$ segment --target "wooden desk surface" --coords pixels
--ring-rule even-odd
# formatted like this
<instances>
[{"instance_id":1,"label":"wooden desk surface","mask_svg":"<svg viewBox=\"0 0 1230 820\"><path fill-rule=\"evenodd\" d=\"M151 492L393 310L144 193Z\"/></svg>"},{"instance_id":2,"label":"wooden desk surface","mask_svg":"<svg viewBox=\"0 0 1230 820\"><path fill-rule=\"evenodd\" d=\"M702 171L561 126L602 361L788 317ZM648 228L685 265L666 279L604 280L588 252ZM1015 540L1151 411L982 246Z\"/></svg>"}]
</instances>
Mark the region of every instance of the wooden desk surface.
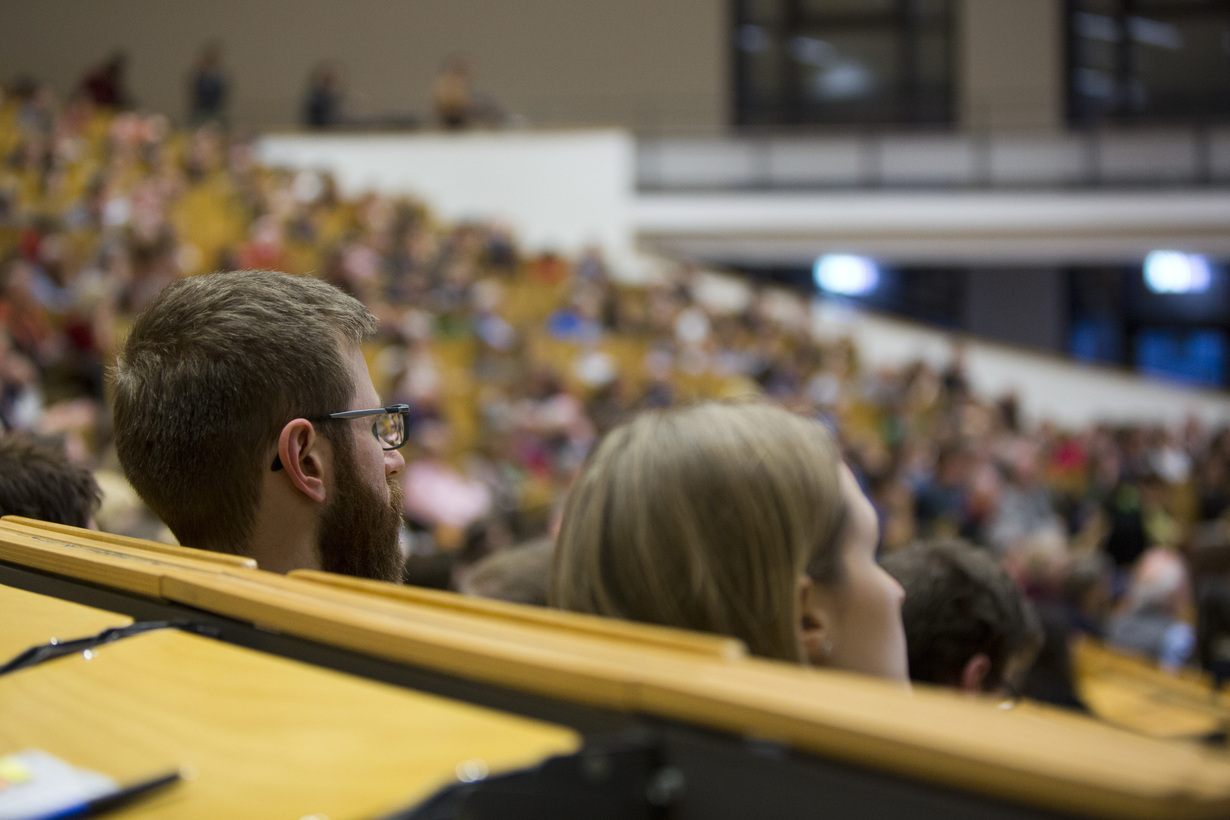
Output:
<instances>
[{"instance_id":1,"label":"wooden desk surface","mask_svg":"<svg viewBox=\"0 0 1230 820\"><path fill-rule=\"evenodd\" d=\"M1093 712L1105 720L1156 737L1193 738L1224 730L1230 725L1230 697L1212 692L1212 682L1196 672L1167 673L1146 659L1119 652L1095 641L1083 639L1074 643L1073 659L1079 693Z\"/></svg>"},{"instance_id":2,"label":"wooden desk surface","mask_svg":"<svg viewBox=\"0 0 1230 820\"><path fill-rule=\"evenodd\" d=\"M947 692L918 688L913 694L876 679L760 660L632 645L629 641L565 634L474 612L446 612L398 600L240 568L220 568L184 558L168 561L121 548L52 543L22 534L5 534L0 540L0 558L123 590L152 595L276 631L400 663L516 690L612 710L659 716L732 734L777 740L802 751L939 785L1062 811L1106 817L1165 818L1230 816L1230 758L1188 745L1163 742L1089 721L1048 722L994 709Z\"/></svg>"},{"instance_id":3,"label":"wooden desk surface","mask_svg":"<svg viewBox=\"0 0 1230 820\"><path fill-rule=\"evenodd\" d=\"M108 628L125 626L133 622L131 617L21 590L0 586L0 654L0 664L32 646L45 644L54 638L61 641L90 636Z\"/></svg>"},{"instance_id":4,"label":"wooden desk surface","mask_svg":"<svg viewBox=\"0 0 1230 820\"><path fill-rule=\"evenodd\" d=\"M127 819L241 817L296 819L315 814L335 819L376 816L421 799L455 779L458 765L478 758L494 772L520 767L579 747L579 737L571 730L329 671L193 635L168 630L139 635L97 648L93 660L78 654L0 677L0 755L36 746L71 763L129 782L188 763L197 776L132 807L121 816Z\"/></svg>"},{"instance_id":5,"label":"wooden desk surface","mask_svg":"<svg viewBox=\"0 0 1230 820\"><path fill-rule=\"evenodd\" d=\"M942 690L919 688L912 693L883 680L750 658L730 659L641 648L556 635L523 642L502 639L498 630L472 615L470 625L423 622L415 612L395 613L390 601L352 603L339 591L323 595L288 578L265 583L259 575L178 576L171 572L164 580L164 592L171 599L333 645L523 690L611 709L652 714L746 736L770 739L829 758L1053 809L1105 817L1223 817L1230 813L1230 759L1198 748L1159 741L1093 721L1041 722Z\"/></svg>"}]
</instances>

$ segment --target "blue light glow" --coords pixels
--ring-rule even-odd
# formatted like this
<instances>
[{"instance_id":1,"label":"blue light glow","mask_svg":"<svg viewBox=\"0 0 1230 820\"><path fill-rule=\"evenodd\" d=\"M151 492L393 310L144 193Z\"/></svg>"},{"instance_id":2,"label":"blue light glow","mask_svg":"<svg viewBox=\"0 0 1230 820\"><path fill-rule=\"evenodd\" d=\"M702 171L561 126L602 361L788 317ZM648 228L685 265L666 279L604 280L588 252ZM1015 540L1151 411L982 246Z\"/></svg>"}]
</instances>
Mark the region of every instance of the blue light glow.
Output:
<instances>
[{"instance_id":1,"label":"blue light glow","mask_svg":"<svg viewBox=\"0 0 1230 820\"><path fill-rule=\"evenodd\" d=\"M859 296L868 294L876 288L879 282L879 272L874 262L864 257L842 254L830 254L819 257L816 261L813 270L813 277L818 287L829 293L850 296Z\"/></svg>"},{"instance_id":2,"label":"blue light glow","mask_svg":"<svg viewBox=\"0 0 1230 820\"><path fill-rule=\"evenodd\" d=\"M1150 290L1156 293L1176 294L1181 293L1203 293L1209 290L1211 282L1211 275L1208 260L1203 256L1175 251L1160 250L1149 253L1144 262L1144 275L1145 281Z\"/></svg>"}]
</instances>

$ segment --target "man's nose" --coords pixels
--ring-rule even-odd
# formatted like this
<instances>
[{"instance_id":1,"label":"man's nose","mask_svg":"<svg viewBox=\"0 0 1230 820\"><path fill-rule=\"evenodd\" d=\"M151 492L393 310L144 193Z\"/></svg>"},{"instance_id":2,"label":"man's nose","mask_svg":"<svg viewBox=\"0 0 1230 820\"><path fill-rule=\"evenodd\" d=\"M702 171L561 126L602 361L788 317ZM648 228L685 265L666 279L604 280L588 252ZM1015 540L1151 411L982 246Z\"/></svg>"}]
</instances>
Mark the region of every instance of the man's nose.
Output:
<instances>
[{"instance_id":1,"label":"man's nose","mask_svg":"<svg viewBox=\"0 0 1230 820\"><path fill-rule=\"evenodd\" d=\"M405 468L405 462L404 458L399 450L386 450L384 461L386 476L390 476L398 474Z\"/></svg>"}]
</instances>

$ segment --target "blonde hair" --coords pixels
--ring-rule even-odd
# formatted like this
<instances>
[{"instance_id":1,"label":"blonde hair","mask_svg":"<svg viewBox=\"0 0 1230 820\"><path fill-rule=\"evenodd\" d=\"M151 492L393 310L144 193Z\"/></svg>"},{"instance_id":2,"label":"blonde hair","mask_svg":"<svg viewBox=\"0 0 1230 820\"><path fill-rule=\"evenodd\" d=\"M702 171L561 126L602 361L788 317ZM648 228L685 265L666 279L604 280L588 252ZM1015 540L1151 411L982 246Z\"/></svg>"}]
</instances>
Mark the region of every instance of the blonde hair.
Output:
<instances>
[{"instance_id":1,"label":"blonde hair","mask_svg":"<svg viewBox=\"0 0 1230 820\"><path fill-rule=\"evenodd\" d=\"M839 483L839 454L828 432L818 423L769 405L705 403L683 408L643 413L608 433L589 457L567 501L553 564L549 600L555 607L740 637L755 655L800 661L798 578L805 573L821 583L836 583L840 574L839 538L846 511Z\"/></svg>"}]
</instances>

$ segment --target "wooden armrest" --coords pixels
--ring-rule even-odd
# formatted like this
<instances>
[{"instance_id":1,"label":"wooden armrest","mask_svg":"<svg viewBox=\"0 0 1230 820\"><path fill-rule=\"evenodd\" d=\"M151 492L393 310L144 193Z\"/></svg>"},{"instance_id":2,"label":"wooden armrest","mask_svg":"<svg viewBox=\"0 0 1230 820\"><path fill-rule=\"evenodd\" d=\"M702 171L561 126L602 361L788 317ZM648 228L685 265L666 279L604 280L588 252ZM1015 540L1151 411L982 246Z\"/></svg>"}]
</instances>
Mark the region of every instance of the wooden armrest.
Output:
<instances>
[{"instance_id":1,"label":"wooden armrest","mask_svg":"<svg viewBox=\"0 0 1230 820\"><path fill-rule=\"evenodd\" d=\"M571 633L609 638L707 656L730 659L746 656L746 646L739 639L653 625L629 622L583 614L461 595L456 593L393 584L310 570L297 570L289 573L289 577L327 586L360 591L382 597L452 611L495 617L511 622L530 624Z\"/></svg>"},{"instance_id":2,"label":"wooden armrest","mask_svg":"<svg viewBox=\"0 0 1230 820\"><path fill-rule=\"evenodd\" d=\"M6 530L34 535L48 536L70 543L97 544L108 544L153 552L168 556L216 563L223 566L256 568L257 564L253 558L181 546L80 528L16 516L6 516L0 519L0 531Z\"/></svg>"}]
</instances>

